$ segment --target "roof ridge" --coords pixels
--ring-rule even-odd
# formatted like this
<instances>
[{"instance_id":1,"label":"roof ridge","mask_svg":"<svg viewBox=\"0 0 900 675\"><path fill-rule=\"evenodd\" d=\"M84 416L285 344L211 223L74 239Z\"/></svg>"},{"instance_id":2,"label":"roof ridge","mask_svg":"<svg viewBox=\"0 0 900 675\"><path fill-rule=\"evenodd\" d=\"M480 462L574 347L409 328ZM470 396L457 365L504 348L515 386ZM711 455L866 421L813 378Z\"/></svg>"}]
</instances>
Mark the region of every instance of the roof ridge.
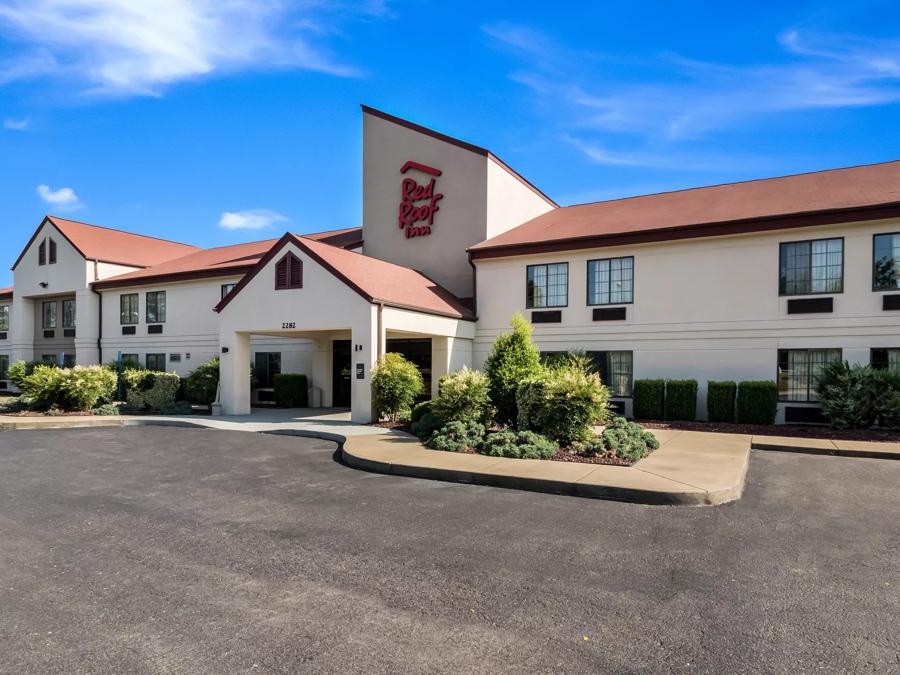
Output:
<instances>
[{"instance_id":1,"label":"roof ridge","mask_svg":"<svg viewBox=\"0 0 900 675\"><path fill-rule=\"evenodd\" d=\"M682 188L609 199L582 202L561 207L565 209L589 205L610 203L656 196L681 193L685 192L753 183L759 183L796 177L814 175L818 174L899 163L900 159L891 160L839 167L828 168L775 176L734 181Z\"/></svg>"},{"instance_id":2,"label":"roof ridge","mask_svg":"<svg viewBox=\"0 0 900 675\"><path fill-rule=\"evenodd\" d=\"M54 222L59 220L113 232L150 239L154 240L182 246L191 247L200 250L204 250L200 247L195 245L155 236L151 235L147 235L130 231L119 228L108 227L61 217L50 214L46 214L44 219L48 219Z\"/></svg>"}]
</instances>

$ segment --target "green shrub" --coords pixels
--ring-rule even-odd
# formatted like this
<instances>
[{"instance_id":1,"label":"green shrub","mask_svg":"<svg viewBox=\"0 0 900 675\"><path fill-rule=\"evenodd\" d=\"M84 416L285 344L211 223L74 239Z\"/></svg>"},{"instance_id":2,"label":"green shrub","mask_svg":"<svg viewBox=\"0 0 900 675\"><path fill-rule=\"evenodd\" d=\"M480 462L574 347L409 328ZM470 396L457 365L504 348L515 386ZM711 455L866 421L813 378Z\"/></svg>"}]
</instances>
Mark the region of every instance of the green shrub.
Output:
<instances>
[{"instance_id":1,"label":"green shrub","mask_svg":"<svg viewBox=\"0 0 900 675\"><path fill-rule=\"evenodd\" d=\"M154 384L156 372L140 368L129 368L123 369L121 376L123 393L127 396L129 392L143 392L149 390Z\"/></svg>"},{"instance_id":2,"label":"green shrub","mask_svg":"<svg viewBox=\"0 0 900 675\"><path fill-rule=\"evenodd\" d=\"M619 458L636 461L646 456L651 451L659 448L659 443L653 434L634 422L630 422L622 417L616 417L608 425L597 440L589 445L586 454L591 455L597 455L604 451L612 453Z\"/></svg>"},{"instance_id":3,"label":"green shrub","mask_svg":"<svg viewBox=\"0 0 900 675\"><path fill-rule=\"evenodd\" d=\"M66 408L73 410L91 410L99 404L106 404L111 402L115 395L117 384L116 375L108 370L100 366L91 366L87 367L75 366L74 368L61 370L62 378L60 384L63 401Z\"/></svg>"},{"instance_id":4,"label":"green shrub","mask_svg":"<svg viewBox=\"0 0 900 675\"><path fill-rule=\"evenodd\" d=\"M521 314L516 313L511 320L512 332L500 335L494 342L491 353L485 363L485 372L489 381L489 392L490 400L495 409L495 415L498 422L511 425L516 423L518 416L517 404L516 400L518 387L521 382L537 375L541 372L540 353L531 340L532 328Z\"/></svg>"},{"instance_id":5,"label":"green shrub","mask_svg":"<svg viewBox=\"0 0 900 675\"><path fill-rule=\"evenodd\" d=\"M541 360L543 365L550 369L574 368L585 372L592 373L598 372L594 361L587 353L582 350L567 350L565 351L548 353L542 356Z\"/></svg>"},{"instance_id":6,"label":"green shrub","mask_svg":"<svg viewBox=\"0 0 900 675\"><path fill-rule=\"evenodd\" d=\"M609 389L602 384L598 375L571 366L547 371L520 383L517 394L518 428L538 432L566 446L588 440L594 436L593 425L605 422L608 418Z\"/></svg>"},{"instance_id":7,"label":"green shrub","mask_svg":"<svg viewBox=\"0 0 900 675\"><path fill-rule=\"evenodd\" d=\"M736 381L708 381L707 386L707 417L710 422L734 422L735 418L735 402L737 387Z\"/></svg>"},{"instance_id":8,"label":"green shrub","mask_svg":"<svg viewBox=\"0 0 900 675\"><path fill-rule=\"evenodd\" d=\"M523 430L517 431L507 430L491 434L487 437L481 454L492 456L527 459L551 459L556 453L558 445L546 437L531 431Z\"/></svg>"},{"instance_id":9,"label":"green shrub","mask_svg":"<svg viewBox=\"0 0 900 675\"><path fill-rule=\"evenodd\" d=\"M210 405L215 401L218 389L219 379L220 362L217 356L196 367L185 379L183 391L185 397L188 401L201 405Z\"/></svg>"},{"instance_id":10,"label":"green shrub","mask_svg":"<svg viewBox=\"0 0 900 675\"><path fill-rule=\"evenodd\" d=\"M63 370L56 367L42 364L36 364L29 375L23 377L21 386L22 394L32 408L47 409L53 407L64 407L65 403L62 387L64 377Z\"/></svg>"},{"instance_id":11,"label":"green shrub","mask_svg":"<svg viewBox=\"0 0 900 675\"><path fill-rule=\"evenodd\" d=\"M664 418L665 381L661 379L641 379L634 381L633 390L633 414L636 419L655 420L660 420Z\"/></svg>"},{"instance_id":12,"label":"green shrub","mask_svg":"<svg viewBox=\"0 0 900 675\"><path fill-rule=\"evenodd\" d=\"M457 452L471 448L476 448L480 446L484 437L485 429L483 425L477 422L450 421L432 434L426 443L427 447L437 450Z\"/></svg>"},{"instance_id":13,"label":"green shrub","mask_svg":"<svg viewBox=\"0 0 900 675\"><path fill-rule=\"evenodd\" d=\"M410 419L410 423L414 424L420 420L425 414L433 412L434 401L429 400L427 401L423 401L415 404L411 410Z\"/></svg>"},{"instance_id":14,"label":"green shrub","mask_svg":"<svg viewBox=\"0 0 900 675\"><path fill-rule=\"evenodd\" d=\"M101 416L112 416L121 415L119 406L114 403L106 403L95 408L91 411L92 415Z\"/></svg>"},{"instance_id":15,"label":"green shrub","mask_svg":"<svg viewBox=\"0 0 900 675\"><path fill-rule=\"evenodd\" d=\"M393 421L409 417L414 400L423 390L423 378L417 367L398 353L387 353L372 370L371 382L374 412L377 419L385 417Z\"/></svg>"},{"instance_id":16,"label":"green shrub","mask_svg":"<svg viewBox=\"0 0 900 675\"><path fill-rule=\"evenodd\" d=\"M137 410L143 410L162 411L170 408L174 405L180 384L180 377L175 373L169 373L149 371L143 371L148 374L140 378L137 387L128 389L127 396L127 402L130 408ZM137 376L132 375L133 379L138 380ZM125 371L134 373L140 371Z\"/></svg>"},{"instance_id":17,"label":"green shrub","mask_svg":"<svg viewBox=\"0 0 900 675\"><path fill-rule=\"evenodd\" d=\"M172 405L161 410L162 413L166 415L189 415L193 414L193 409L190 402L183 400L178 400Z\"/></svg>"},{"instance_id":18,"label":"green shrub","mask_svg":"<svg viewBox=\"0 0 900 675\"><path fill-rule=\"evenodd\" d=\"M696 418L698 384L696 380L668 380L666 384L665 405L665 420L682 420L691 421Z\"/></svg>"},{"instance_id":19,"label":"green shrub","mask_svg":"<svg viewBox=\"0 0 900 675\"><path fill-rule=\"evenodd\" d=\"M433 413L439 417L449 421L454 420L479 422L483 424L488 422L492 414L489 396L489 382L487 376L480 371L464 368L440 379L438 398L433 403Z\"/></svg>"},{"instance_id":20,"label":"green shrub","mask_svg":"<svg viewBox=\"0 0 900 675\"><path fill-rule=\"evenodd\" d=\"M417 420L411 423L411 432L423 440L430 438L434 432L442 428L445 424L445 420L430 412L426 412Z\"/></svg>"},{"instance_id":21,"label":"green shrub","mask_svg":"<svg viewBox=\"0 0 900 675\"><path fill-rule=\"evenodd\" d=\"M739 423L752 424L773 424L777 415L778 393L776 382L764 380L762 381L743 381L739 383L737 394L737 419Z\"/></svg>"},{"instance_id":22,"label":"green shrub","mask_svg":"<svg viewBox=\"0 0 900 675\"><path fill-rule=\"evenodd\" d=\"M22 389L25 378L33 373L36 366L43 366L56 367L55 364L46 364L42 361L27 361L20 360L9 366L7 373L8 378L17 388Z\"/></svg>"},{"instance_id":23,"label":"green shrub","mask_svg":"<svg viewBox=\"0 0 900 675\"><path fill-rule=\"evenodd\" d=\"M900 405L900 375L886 370L876 370L867 365L850 366L846 361L826 365L817 376L816 387L823 414L832 426L839 429L867 428L878 422L885 427L896 426Z\"/></svg>"},{"instance_id":24,"label":"green shrub","mask_svg":"<svg viewBox=\"0 0 900 675\"><path fill-rule=\"evenodd\" d=\"M305 408L309 406L308 393L308 380L306 375L302 374L293 374L281 373L275 375L273 379L274 398L277 405L283 407Z\"/></svg>"}]
</instances>

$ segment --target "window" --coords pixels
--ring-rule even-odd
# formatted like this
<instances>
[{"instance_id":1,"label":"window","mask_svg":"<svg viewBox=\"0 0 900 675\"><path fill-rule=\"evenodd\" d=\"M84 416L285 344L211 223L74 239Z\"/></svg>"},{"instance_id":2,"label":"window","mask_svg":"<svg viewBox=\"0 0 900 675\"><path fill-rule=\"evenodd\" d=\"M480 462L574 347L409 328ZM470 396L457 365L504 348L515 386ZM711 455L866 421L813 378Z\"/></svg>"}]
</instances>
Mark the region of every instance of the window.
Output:
<instances>
[{"instance_id":1,"label":"window","mask_svg":"<svg viewBox=\"0 0 900 675\"><path fill-rule=\"evenodd\" d=\"M162 353L148 353L145 357L145 365L148 370L157 371L166 371L166 354Z\"/></svg>"},{"instance_id":2,"label":"window","mask_svg":"<svg viewBox=\"0 0 900 675\"><path fill-rule=\"evenodd\" d=\"M526 304L527 308L563 307L567 306L568 272L568 262L542 265L528 265L527 270L527 279Z\"/></svg>"},{"instance_id":3,"label":"window","mask_svg":"<svg viewBox=\"0 0 900 675\"><path fill-rule=\"evenodd\" d=\"M41 360L44 364L48 365L53 366L57 365L57 358L55 354L41 354Z\"/></svg>"},{"instance_id":4,"label":"window","mask_svg":"<svg viewBox=\"0 0 900 675\"><path fill-rule=\"evenodd\" d=\"M0 305L0 332L5 332L9 330L9 305Z\"/></svg>"},{"instance_id":5,"label":"window","mask_svg":"<svg viewBox=\"0 0 900 675\"><path fill-rule=\"evenodd\" d=\"M841 361L842 353L840 349L796 349L796 350L778 350L778 377L779 399L783 401L804 402L813 402L819 399L815 390L816 380L823 367L828 364Z\"/></svg>"},{"instance_id":6,"label":"window","mask_svg":"<svg viewBox=\"0 0 900 675\"><path fill-rule=\"evenodd\" d=\"M883 348L881 349L872 349L870 356L871 366L876 369L887 370L895 373L900 374L900 348Z\"/></svg>"},{"instance_id":7,"label":"window","mask_svg":"<svg viewBox=\"0 0 900 675\"><path fill-rule=\"evenodd\" d=\"M120 324L137 324L139 321L139 296L136 292L132 294L124 294L120 296Z\"/></svg>"},{"instance_id":8,"label":"window","mask_svg":"<svg viewBox=\"0 0 900 675\"><path fill-rule=\"evenodd\" d=\"M274 375L281 373L281 354L276 352L256 352L254 362L254 372L257 388L272 388L274 385Z\"/></svg>"},{"instance_id":9,"label":"window","mask_svg":"<svg viewBox=\"0 0 900 675\"><path fill-rule=\"evenodd\" d=\"M55 329L57 326L57 305L56 301L42 302L42 327L45 329Z\"/></svg>"},{"instance_id":10,"label":"window","mask_svg":"<svg viewBox=\"0 0 900 675\"><path fill-rule=\"evenodd\" d=\"M900 289L900 232L891 234L874 235L873 256L873 290L889 290Z\"/></svg>"},{"instance_id":11,"label":"window","mask_svg":"<svg viewBox=\"0 0 900 675\"><path fill-rule=\"evenodd\" d=\"M46 239L43 239L39 245L38 250L38 265L46 265Z\"/></svg>"},{"instance_id":12,"label":"window","mask_svg":"<svg viewBox=\"0 0 900 675\"><path fill-rule=\"evenodd\" d=\"M275 290L303 288L303 278L302 261L297 258L293 253L287 253L276 265L276 275Z\"/></svg>"},{"instance_id":13,"label":"window","mask_svg":"<svg viewBox=\"0 0 900 675\"><path fill-rule=\"evenodd\" d=\"M127 354L123 353L121 356L122 368L140 368L140 360L138 354Z\"/></svg>"},{"instance_id":14,"label":"window","mask_svg":"<svg viewBox=\"0 0 900 675\"><path fill-rule=\"evenodd\" d=\"M75 365L75 354L63 354L63 368L73 368Z\"/></svg>"},{"instance_id":15,"label":"window","mask_svg":"<svg viewBox=\"0 0 900 675\"><path fill-rule=\"evenodd\" d=\"M780 244L780 270L779 291L780 295L795 295L833 293L843 293L843 238L816 240L785 243Z\"/></svg>"},{"instance_id":16,"label":"window","mask_svg":"<svg viewBox=\"0 0 900 675\"><path fill-rule=\"evenodd\" d=\"M57 246L55 241L51 237L49 240L49 253L48 260L49 264L56 264L57 260Z\"/></svg>"},{"instance_id":17,"label":"window","mask_svg":"<svg viewBox=\"0 0 900 675\"><path fill-rule=\"evenodd\" d=\"M166 320L166 291L146 292L146 323L164 323Z\"/></svg>"},{"instance_id":18,"label":"window","mask_svg":"<svg viewBox=\"0 0 900 675\"><path fill-rule=\"evenodd\" d=\"M8 355L0 355L0 380L6 381L8 377L9 357Z\"/></svg>"},{"instance_id":19,"label":"window","mask_svg":"<svg viewBox=\"0 0 900 675\"><path fill-rule=\"evenodd\" d=\"M63 310L63 328L75 328L76 323L76 309L75 300L62 300Z\"/></svg>"},{"instance_id":20,"label":"window","mask_svg":"<svg viewBox=\"0 0 900 675\"><path fill-rule=\"evenodd\" d=\"M610 388L613 397L622 398L631 398L633 388L633 353L629 351L588 351L583 353L592 361L594 370L600 377L603 384ZM552 363L554 359L566 353L564 352L541 352L542 360L546 363Z\"/></svg>"},{"instance_id":21,"label":"window","mask_svg":"<svg viewBox=\"0 0 900 675\"><path fill-rule=\"evenodd\" d=\"M627 304L633 302L633 257L614 258L588 261L587 266L588 280L587 305Z\"/></svg>"},{"instance_id":22,"label":"window","mask_svg":"<svg viewBox=\"0 0 900 675\"><path fill-rule=\"evenodd\" d=\"M227 295L233 290L236 285L235 283L230 283L226 284L221 284L221 298L223 298Z\"/></svg>"}]
</instances>

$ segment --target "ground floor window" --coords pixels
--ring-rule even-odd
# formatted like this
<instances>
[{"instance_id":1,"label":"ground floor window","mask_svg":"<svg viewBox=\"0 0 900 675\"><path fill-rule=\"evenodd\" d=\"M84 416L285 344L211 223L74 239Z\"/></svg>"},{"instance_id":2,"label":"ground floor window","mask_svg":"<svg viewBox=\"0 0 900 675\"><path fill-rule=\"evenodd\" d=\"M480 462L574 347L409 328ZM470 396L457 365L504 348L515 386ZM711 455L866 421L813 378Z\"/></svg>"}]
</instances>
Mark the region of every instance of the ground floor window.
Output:
<instances>
[{"instance_id":1,"label":"ground floor window","mask_svg":"<svg viewBox=\"0 0 900 675\"><path fill-rule=\"evenodd\" d=\"M871 350L870 359L871 366L876 369L888 370L900 374L900 348L880 348Z\"/></svg>"},{"instance_id":2,"label":"ground floor window","mask_svg":"<svg viewBox=\"0 0 900 675\"><path fill-rule=\"evenodd\" d=\"M42 363L49 365L57 365L57 358L55 354L42 354L41 359Z\"/></svg>"},{"instance_id":3,"label":"ground floor window","mask_svg":"<svg viewBox=\"0 0 900 675\"><path fill-rule=\"evenodd\" d=\"M157 371L165 371L166 367L166 353L148 353L145 357L145 365L148 370Z\"/></svg>"},{"instance_id":4,"label":"ground floor window","mask_svg":"<svg viewBox=\"0 0 900 675\"><path fill-rule=\"evenodd\" d=\"M603 384L609 388L613 397L622 398L632 398L633 376L633 351L588 351L583 353L592 361L594 369L599 376ZM555 356L565 352L541 352L542 359L546 362L552 362Z\"/></svg>"},{"instance_id":5,"label":"ground floor window","mask_svg":"<svg viewBox=\"0 0 900 675\"><path fill-rule=\"evenodd\" d=\"M63 368L73 368L75 365L75 354L63 354Z\"/></svg>"},{"instance_id":6,"label":"ground floor window","mask_svg":"<svg viewBox=\"0 0 900 675\"><path fill-rule=\"evenodd\" d=\"M8 376L9 359L9 355L0 355L0 380L6 380Z\"/></svg>"},{"instance_id":7,"label":"ground floor window","mask_svg":"<svg viewBox=\"0 0 900 675\"><path fill-rule=\"evenodd\" d=\"M778 379L779 397L781 401L802 402L814 402L818 400L818 395L815 388L817 378L824 366L841 360L842 354L841 349L792 349L790 350L778 350Z\"/></svg>"},{"instance_id":8,"label":"ground floor window","mask_svg":"<svg viewBox=\"0 0 900 675\"><path fill-rule=\"evenodd\" d=\"M274 385L274 376L281 373L281 353L277 352L256 352L254 362L254 373L257 388L272 388Z\"/></svg>"},{"instance_id":9,"label":"ground floor window","mask_svg":"<svg viewBox=\"0 0 900 675\"><path fill-rule=\"evenodd\" d=\"M63 300L62 304L63 308L63 328L75 328L76 324L76 307L75 300Z\"/></svg>"},{"instance_id":10,"label":"ground floor window","mask_svg":"<svg viewBox=\"0 0 900 675\"><path fill-rule=\"evenodd\" d=\"M124 352L121 356L122 368L140 368L140 360L138 354L124 354Z\"/></svg>"}]
</instances>

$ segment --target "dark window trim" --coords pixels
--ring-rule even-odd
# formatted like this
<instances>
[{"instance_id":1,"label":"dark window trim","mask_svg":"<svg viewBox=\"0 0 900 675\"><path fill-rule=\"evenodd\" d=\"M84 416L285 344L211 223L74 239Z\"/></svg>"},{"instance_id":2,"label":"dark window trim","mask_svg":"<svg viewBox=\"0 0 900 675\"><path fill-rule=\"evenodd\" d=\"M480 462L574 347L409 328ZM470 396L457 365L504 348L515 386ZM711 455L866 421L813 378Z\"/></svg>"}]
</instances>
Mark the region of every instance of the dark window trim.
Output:
<instances>
[{"instance_id":1,"label":"dark window trim","mask_svg":"<svg viewBox=\"0 0 900 675\"><path fill-rule=\"evenodd\" d=\"M162 294L164 298L166 295L166 291L145 291L145 323L150 324L161 324L166 322L165 314L162 320L159 319L159 295ZM150 320L149 311L149 296L154 293L157 297L156 302L156 310L157 318L152 321ZM163 302L166 306L166 314L167 312L167 299Z\"/></svg>"},{"instance_id":2,"label":"dark window trim","mask_svg":"<svg viewBox=\"0 0 900 675\"><path fill-rule=\"evenodd\" d=\"M167 361L167 353L145 353L144 363L146 369L151 370L150 363L149 365L148 357L161 357L162 364L162 368L157 368L158 372L159 371L165 372L165 365Z\"/></svg>"},{"instance_id":3,"label":"dark window trim","mask_svg":"<svg viewBox=\"0 0 900 675\"><path fill-rule=\"evenodd\" d=\"M872 368L888 370L889 364L888 360L876 362L880 365L876 365L875 356L875 352L887 352L893 350L900 350L900 347L879 347L875 348L870 348L870 353L869 364Z\"/></svg>"},{"instance_id":4,"label":"dark window trim","mask_svg":"<svg viewBox=\"0 0 900 675\"><path fill-rule=\"evenodd\" d=\"M237 285L235 281L231 283L221 284L220 289L220 295L221 295L220 299L224 299L229 292ZM226 293L226 287L230 287Z\"/></svg>"},{"instance_id":5,"label":"dark window trim","mask_svg":"<svg viewBox=\"0 0 900 675\"><path fill-rule=\"evenodd\" d=\"M843 294L844 290L845 272L845 258L846 254L845 237L841 236L837 237L821 237L810 239L806 239L786 241L779 242L778 288L779 290L779 297L794 297L814 295L830 295ZM841 291L812 292L804 293L786 293L782 292L781 277L781 273L783 258L784 246L792 244L811 243L817 241L828 241L830 240L841 240L841 251Z\"/></svg>"},{"instance_id":6,"label":"dark window trim","mask_svg":"<svg viewBox=\"0 0 900 675\"><path fill-rule=\"evenodd\" d=\"M875 260L875 239L879 236L900 236L900 232L881 232L872 234L872 253L871 257L872 273L872 292L881 293L897 292L900 291L900 287L897 286L889 288L877 288L875 284L875 276L874 272Z\"/></svg>"},{"instance_id":7,"label":"dark window trim","mask_svg":"<svg viewBox=\"0 0 900 675\"><path fill-rule=\"evenodd\" d=\"M46 243L47 239L45 237L40 243L38 247L38 265L42 266L46 265Z\"/></svg>"},{"instance_id":8,"label":"dark window trim","mask_svg":"<svg viewBox=\"0 0 900 675\"><path fill-rule=\"evenodd\" d=\"M52 265L57 263L57 245L54 239L49 237L48 258L48 264Z\"/></svg>"},{"instance_id":9,"label":"dark window trim","mask_svg":"<svg viewBox=\"0 0 900 675\"><path fill-rule=\"evenodd\" d=\"M620 305L627 305L634 304L634 288L635 268L634 255L628 256L615 256L597 259L590 259L586 261L585 269L586 275L585 281L586 289L586 306L597 306L610 307ZM610 261L620 259L628 259L630 258L632 262L632 279L631 300L627 302L593 303L590 300L591 291L590 286L590 263L595 262Z\"/></svg>"},{"instance_id":10,"label":"dark window trim","mask_svg":"<svg viewBox=\"0 0 900 675\"><path fill-rule=\"evenodd\" d=\"M275 290L282 290L303 289L303 263L301 259L289 250L276 264L275 267L276 274L275 285ZM286 263L285 278L286 283L283 285L279 285L278 278L278 268L282 263ZM293 266L298 264L300 271L299 283L291 283Z\"/></svg>"},{"instance_id":11,"label":"dark window trim","mask_svg":"<svg viewBox=\"0 0 900 675\"><path fill-rule=\"evenodd\" d=\"M62 326L64 329L69 328L76 328L77 320L77 309L75 305L76 299L63 299L62 302ZM70 325L66 323L66 303L71 303L73 307L72 317L74 322Z\"/></svg>"},{"instance_id":12,"label":"dark window trim","mask_svg":"<svg viewBox=\"0 0 900 675\"><path fill-rule=\"evenodd\" d=\"M0 304L0 311L5 307L6 320L5 318L6 327L0 326L0 331L9 332L10 312L10 304Z\"/></svg>"},{"instance_id":13,"label":"dark window trim","mask_svg":"<svg viewBox=\"0 0 900 675\"><path fill-rule=\"evenodd\" d=\"M526 309L534 309L538 310L549 309L559 309L568 307L569 273L569 261L561 262L538 263L526 265ZM531 268L540 267L547 267L551 265L566 265L566 300L565 304L559 305L533 306L533 295L529 301L528 292L528 273Z\"/></svg>"},{"instance_id":14,"label":"dark window trim","mask_svg":"<svg viewBox=\"0 0 900 675\"><path fill-rule=\"evenodd\" d=\"M810 394L813 390L813 383L810 379L807 384L807 398L802 400L794 399L788 399L783 397L780 390L780 381L779 376L782 364L782 354L791 351L802 351L806 352L815 351L837 351L839 354L839 360L843 360L843 348L835 347L812 347L810 348L781 348L777 349L776 360L776 375L775 380L778 391L778 402L790 404L819 404L818 400L809 398ZM811 371L808 375L812 376Z\"/></svg>"},{"instance_id":15,"label":"dark window trim","mask_svg":"<svg viewBox=\"0 0 900 675\"><path fill-rule=\"evenodd\" d=\"M120 295L120 325L137 325L140 321L140 306L139 293L124 293ZM126 321L123 315L123 299L127 297L137 297L137 310L135 313L136 319L133 321Z\"/></svg>"},{"instance_id":16,"label":"dark window trim","mask_svg":"<svg viewBox=\"0 0 900 675\"><path fill-rule=\"evenodd\" d=\"M57 303L56 299L49 301L43 301L41 304L41 314L42 322L41 320L42 329L57 329L59 322ZM53 315L54 325L50 326L47 325L47 316L44 308L49 305L53 305L54 307Z\"/></svg>"}]
</instances>

